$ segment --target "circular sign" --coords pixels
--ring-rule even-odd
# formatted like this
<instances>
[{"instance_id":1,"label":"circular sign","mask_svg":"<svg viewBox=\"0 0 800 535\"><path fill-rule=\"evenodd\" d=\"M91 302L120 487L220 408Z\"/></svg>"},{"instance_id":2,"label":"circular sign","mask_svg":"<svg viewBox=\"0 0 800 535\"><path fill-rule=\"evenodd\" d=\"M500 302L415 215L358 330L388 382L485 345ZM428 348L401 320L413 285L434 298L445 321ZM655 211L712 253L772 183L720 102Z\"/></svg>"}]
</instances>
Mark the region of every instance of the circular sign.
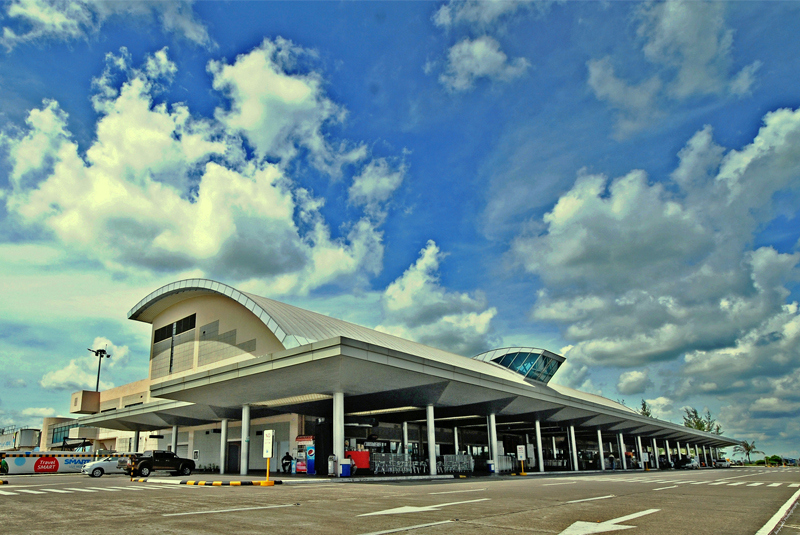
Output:
<instances>
[{"instance_id":1,"label":"circular sign","mask_svg":"<svg viewBox=\"0 0 800 535\"><path fill-rule=\"evenodd\" d=\"M315 451L314 447L311 447L306 450L307 457L314 457L315 453Z\"/></svg>"},{"instance_id":2,"label":"circular sign","mask_svg":"<svg viewBox=\"0 0 800 535\"><path fill-rule=\"evenodd\" d=\"M34 473L46 473L57 472L59 467L59 463L57 458L53 457L40 457L34 464Z\"/></svg>"}]
</instances>

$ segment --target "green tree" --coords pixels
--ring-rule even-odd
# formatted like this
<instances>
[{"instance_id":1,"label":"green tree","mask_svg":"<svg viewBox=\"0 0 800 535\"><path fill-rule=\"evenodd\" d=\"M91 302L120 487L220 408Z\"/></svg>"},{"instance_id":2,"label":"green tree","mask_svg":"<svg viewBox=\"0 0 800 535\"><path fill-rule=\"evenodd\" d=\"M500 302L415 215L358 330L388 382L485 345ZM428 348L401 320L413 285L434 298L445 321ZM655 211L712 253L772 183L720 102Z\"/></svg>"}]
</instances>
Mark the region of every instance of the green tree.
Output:
<instances>
[{"instance_id":1,"label":"green tree","mask_svg":"<svg viewBox=\"0 0 800 535\"><path fill-rule=\"evenodd\" d=\"M764 452L756 449L755 442L749 442L745 440L735 446L734 447L734 453L741 453L745 455L749 464L751 462L750 457L751 454L757 454L755 453L763 454Z\"/></svg>"},{"instance_id":2,"label":"green tree","mask_svg":"<svg viewBox=\"0 0 800 535\"><path fill-rule=\"evenodd\" d=\"M645 399L641 399L641 405L640 414L647 417L653 417L650 405L649 405Z\"/></svg>"},{"instance_id":3,"label":"green tree","mask_svg":"<svg viewBox=\"0 0 800 535\"><path fill-rule=\"evenodd\" d=\"M723 433L721 427L711 415L710 410L706 409L704 415L700 415L696 409L691 407L684 407L684 426L720 435Z\"/></svg>"}]
</instances>

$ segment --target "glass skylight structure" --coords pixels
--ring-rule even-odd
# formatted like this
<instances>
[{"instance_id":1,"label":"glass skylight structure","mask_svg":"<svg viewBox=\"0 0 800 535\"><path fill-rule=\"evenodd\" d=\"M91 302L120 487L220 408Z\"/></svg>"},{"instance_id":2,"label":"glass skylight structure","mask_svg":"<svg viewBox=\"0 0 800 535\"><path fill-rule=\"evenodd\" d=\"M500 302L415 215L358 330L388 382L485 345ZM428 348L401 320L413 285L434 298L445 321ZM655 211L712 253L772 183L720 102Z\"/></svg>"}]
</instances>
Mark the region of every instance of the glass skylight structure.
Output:
<instances>
[{"instance_id":1,"label":"glass skylight structure","mask_svg":"<svg viewBox=\"0 0 800 535\"><path fill-rule=\"evenodd\" d=\"M543 349L524 347L514 347L491 350L473 357L474 359L493 363L504 367L521 375L527 380L543 383L547 383L565 360L564 357Z\"/></svg>"}]
</instances>

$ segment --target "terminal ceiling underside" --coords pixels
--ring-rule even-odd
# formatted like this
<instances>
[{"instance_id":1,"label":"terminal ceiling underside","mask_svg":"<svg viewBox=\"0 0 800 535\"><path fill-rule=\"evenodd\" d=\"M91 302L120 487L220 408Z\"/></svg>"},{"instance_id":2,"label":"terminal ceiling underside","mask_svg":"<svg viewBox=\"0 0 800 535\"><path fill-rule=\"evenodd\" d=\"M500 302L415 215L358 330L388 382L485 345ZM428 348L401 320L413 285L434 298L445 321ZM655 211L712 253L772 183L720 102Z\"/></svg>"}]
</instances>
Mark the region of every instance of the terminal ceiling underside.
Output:
<instances>
[{"instance_id":1,"label":"terminal ceiling underside","mask_svg":"<svg viewBox=\"0 0 800 535\"><path fill-rule=\"evenodd\" d=\"M639 415L635 412L598 403L589 394L583 399L562 395L548 385L539 387L424 362L421 358L343 338L339 338L257 358L215 370L151 385L151 395L159 400L143 405L83 418L82 424L127 430L156 430L175 425L194 426L217 422L223 418L240 419L243 405L249 405L251 418L290 413L326 418L332 417L332 393L344 392L344 412L347 419L373 419L381 422L426 424L426 406L434 406L436 426L485 429L487 415L495 414L498 434L533 434L535 422L539 420L542 437L563 436L568 426L574 426L577 440L597 441L597 429L610 436L618 434L693 443L700 446L723 447L738 443L730 439Z\"/></svg>"}]
</instances>

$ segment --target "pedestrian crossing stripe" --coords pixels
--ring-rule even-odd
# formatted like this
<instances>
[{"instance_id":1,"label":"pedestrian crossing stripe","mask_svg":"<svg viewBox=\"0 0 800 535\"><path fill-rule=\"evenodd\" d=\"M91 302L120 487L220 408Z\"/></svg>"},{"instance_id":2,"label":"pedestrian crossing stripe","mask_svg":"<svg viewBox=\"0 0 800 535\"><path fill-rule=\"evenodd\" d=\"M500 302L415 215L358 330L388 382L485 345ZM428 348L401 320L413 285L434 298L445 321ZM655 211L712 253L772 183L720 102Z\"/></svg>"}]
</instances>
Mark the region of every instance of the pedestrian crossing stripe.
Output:
<instances>
[{"instance_id":1,"label":"pedestrian crossing stripe","mask_svg":"<svg viewBox=\"0 0 800 535\"><path fill-rule=\"evenodd\" d=\"M131 486L101 487L89 487L85 488L69 487L65 487L61 489L55 489L41 488L37 490L16 488L13 491L9 490L0 490L0 496L17 496L21 494L44 495L49 493L68 494L76 492L91 493L104 492L139 491L163 489L198 488L200 487L188 487L180 485L148 485L143 487Z\"/></svg>"}]
</instances>

